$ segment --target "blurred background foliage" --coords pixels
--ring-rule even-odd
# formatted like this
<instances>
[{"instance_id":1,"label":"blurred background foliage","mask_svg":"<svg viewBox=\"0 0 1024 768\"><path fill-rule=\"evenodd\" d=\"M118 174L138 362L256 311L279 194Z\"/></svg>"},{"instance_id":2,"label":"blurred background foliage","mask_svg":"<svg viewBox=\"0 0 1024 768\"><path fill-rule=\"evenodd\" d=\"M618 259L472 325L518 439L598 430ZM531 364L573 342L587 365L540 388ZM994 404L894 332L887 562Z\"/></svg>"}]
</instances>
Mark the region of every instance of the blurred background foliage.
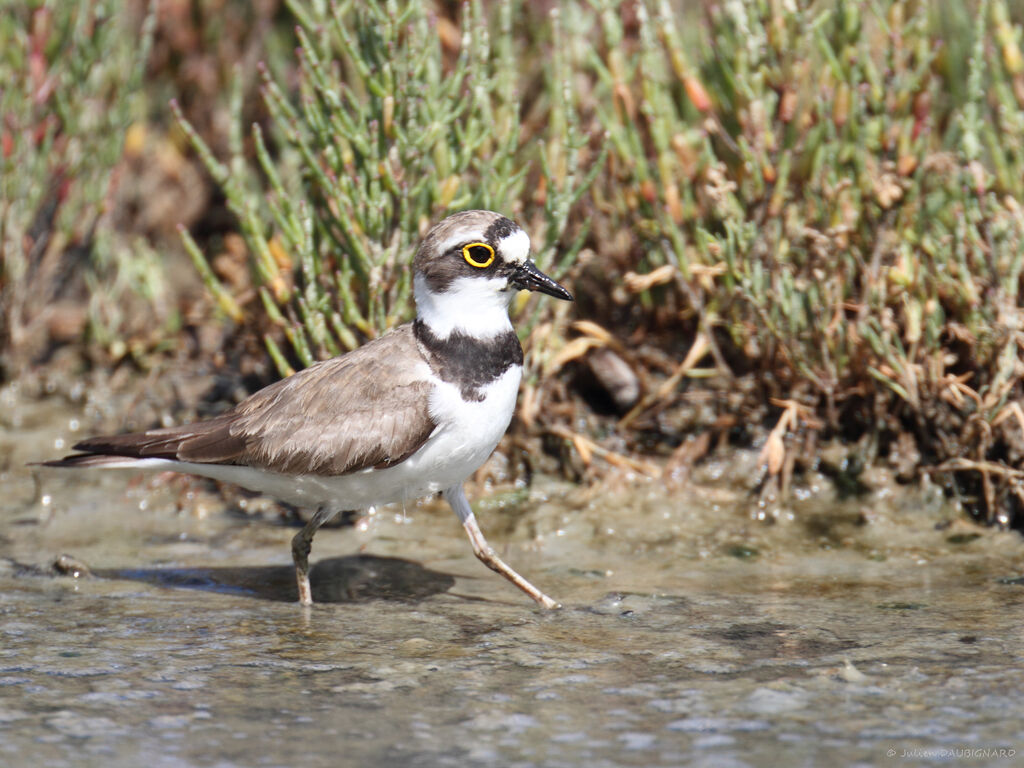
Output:
<instances>
[{"instance_id":1,"label":"blurred background foliage","mask_svg":"<svg viewBox=\"0 0 1024 768\"><path fill-rule=\"evenodd\" d=\"M677 481L718 442L761 444L766 495L786 494L794 473L823 462L821 446L838 438L845 447L833 472L853 478L867 462L886 461L901 481L934 475L979 518L1021 524L1024 441L1020 301L1024 227L1024 58L1021 51L1022 8L1005 0L969 2L733 0L449 3L191 0L43 3L0 1L0 129L2 136L0 331L3 377L12 379L47 365L69 348L90 365L150 367L204 358L259 383L355 346L412 316L408 262L424 229L452 210L491 207L515 217L532 233L538 263L574 287L577 306L532 299L515 308L529 358L519 418L504 448L516 467L558 470L581 480L621 469Z\"/></svg>"},{"instance_id":2,"label":"blurred background foliage","mask_svg":"<svg viewBox=\"0 0 1024 768\"><path fill-rule=\"evenodd\" d=\"M118 9L111 3L69 3L29 7L7 3L0 13L0 295L0 371L5 379L16 376L22 367L45 357L51 343L109 340L131 323L120 310L121 299L156 302L160 299L159 268L153 266L154 254L143 245L132 248L111 222L115 179L125 148L126 126L144 115L141 88L155 20L151 11L135 17L131 37L115 18Z\"/></svg>"}]
</instances>

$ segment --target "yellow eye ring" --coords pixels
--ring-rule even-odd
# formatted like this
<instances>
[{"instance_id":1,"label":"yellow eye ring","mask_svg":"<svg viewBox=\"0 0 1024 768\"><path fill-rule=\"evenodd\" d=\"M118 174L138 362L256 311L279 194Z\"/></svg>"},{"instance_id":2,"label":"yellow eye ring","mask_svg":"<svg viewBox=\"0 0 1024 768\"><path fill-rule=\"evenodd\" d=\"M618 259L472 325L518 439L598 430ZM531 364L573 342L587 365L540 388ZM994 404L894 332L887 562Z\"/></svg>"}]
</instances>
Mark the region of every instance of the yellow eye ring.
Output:
<instances>
[{"instance_id":1,"label":"yellow eye ring","mask_svg":"<svg viewBox=\"0 0 1024 768\"><path fill-rule=\"evenodd\" d=\"M462 253L467 263L476 268L485 268L490 266L495 260L495 252L493 247L485 243L476 242L465 245L462 249Z\"/></svg>"}]
</instances>

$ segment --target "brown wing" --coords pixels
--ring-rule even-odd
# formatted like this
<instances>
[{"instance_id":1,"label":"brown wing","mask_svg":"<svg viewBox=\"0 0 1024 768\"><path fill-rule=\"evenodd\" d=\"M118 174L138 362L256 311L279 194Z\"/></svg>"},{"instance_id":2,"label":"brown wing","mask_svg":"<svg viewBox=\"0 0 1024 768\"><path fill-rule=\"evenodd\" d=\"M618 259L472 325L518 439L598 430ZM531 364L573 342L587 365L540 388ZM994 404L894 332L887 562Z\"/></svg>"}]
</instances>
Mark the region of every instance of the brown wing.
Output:
<instances>
[{"instance_id":1,"label":"brown wing","mask_svg":"<svg viewBox=\"0 0 1024 768\"><path fill-rule=\"evenodd\" d=\"M373 467L383 467L404 460L422 446L436 426L429 413L430 383L421 377L420 354L409 324L345 355L313 365L250 396L231 411L207 421L141 433L88 439L73 446L94 455L173 459L201 463L244 464L287 473L338 475ZM87 464L87 458L80 455L66 458L66 463Z\"/></svg>"}]
</instances>

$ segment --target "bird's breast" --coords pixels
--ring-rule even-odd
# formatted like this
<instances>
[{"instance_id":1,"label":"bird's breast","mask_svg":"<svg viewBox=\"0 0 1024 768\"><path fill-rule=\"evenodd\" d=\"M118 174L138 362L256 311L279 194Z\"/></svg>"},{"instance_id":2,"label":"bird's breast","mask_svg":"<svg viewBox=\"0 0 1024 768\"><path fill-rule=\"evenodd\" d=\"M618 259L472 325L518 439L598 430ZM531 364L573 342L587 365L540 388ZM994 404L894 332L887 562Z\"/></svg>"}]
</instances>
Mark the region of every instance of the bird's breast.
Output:
<instances>
[{"instance_id":1,"label":"bird's breast","mask_svg":"<svg viewBox=\"0 0 1024 768\"><path fill-rule=\"evenodd\" d=\"M522 370L521 365L511 365L499 376L487 384L477 387L468 397L465 388L454 383L435 378L430 397L430 414L440 428L454 429L467 435L474 435L480 443L492 442L495 446L507 428L514 411Z\"/></svg>"}]
</instances>

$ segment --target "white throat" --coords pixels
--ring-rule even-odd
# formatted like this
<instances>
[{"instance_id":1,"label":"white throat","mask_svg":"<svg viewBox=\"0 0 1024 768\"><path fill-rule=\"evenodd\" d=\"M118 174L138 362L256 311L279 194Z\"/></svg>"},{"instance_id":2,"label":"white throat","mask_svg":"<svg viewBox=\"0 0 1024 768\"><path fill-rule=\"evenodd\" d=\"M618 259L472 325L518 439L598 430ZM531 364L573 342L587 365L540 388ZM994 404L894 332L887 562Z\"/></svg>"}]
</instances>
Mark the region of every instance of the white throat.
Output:
<instances>
[{"instance_id":1,"label":"white throat","mask_svg":"<svg viewBox=\"0 0 1024 768\"><path fill-rule=\"evenodd\" d=\"M451 282L445 292L431 291L421 274L414 277L414 291L418 316L437 337L446 338L456 331L477 338L490 338L513 329L508 312L510 302L517 291L508 289L507 278L488 279L480 277L460 277Z\"/></svg>"}]
</instances>

